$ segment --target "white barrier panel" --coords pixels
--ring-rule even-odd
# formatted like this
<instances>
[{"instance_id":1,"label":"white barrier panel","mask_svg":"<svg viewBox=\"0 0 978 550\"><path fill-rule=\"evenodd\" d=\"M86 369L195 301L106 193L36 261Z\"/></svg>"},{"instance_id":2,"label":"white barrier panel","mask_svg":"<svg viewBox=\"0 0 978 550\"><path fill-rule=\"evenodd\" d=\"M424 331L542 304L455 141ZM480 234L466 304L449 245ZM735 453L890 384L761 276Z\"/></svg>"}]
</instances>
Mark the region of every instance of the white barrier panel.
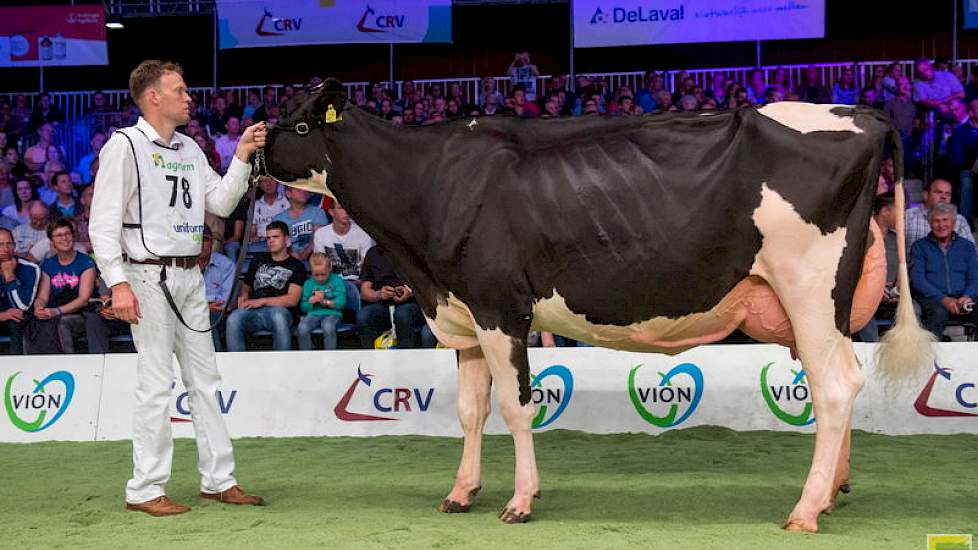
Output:
<instances>
[{"instance_id":1,"label":"white barrier panel","mask_svg":"<svg viewBox=\"0 0 978 550\"><path fill-rule=\"evenodd\" d=\"M813 432L816 424L806 374L785 348L771 345L702 346L676 356L619 352L598 348L531 349L532 399L537 408L534 430L571 429L593 433L654 432L714 424L737 430L775 430ZM395 351L273 352L227 353L217 355L224 383L215 397L233 437L255 436L388 435L415 434L457 436L461 434L456 416L457 362L452 350L401 350ZM7 419L0 431L0 441L130 439L134 399L136 355L45 357L13 357L4 361L0 381L4 382ZM972 343L940 344L937 364L897 389L884 392L874 370L874 345L855 345L867 382L854 407L853 428L888 434L923 434L978 433L978 345ZM170 412L171 426L176 437L193 436L188 397L180 381L175 379ZM486 432L508 433L494 402ZM70 368L59 369L51 365L70 364Z\"/></svg>"},{"instance_id":2,"label":"white barrier panel","mask_svg":"<svg viewBox=\"0 0 978 550\"><path fill-rule=\"evenodd\" d=\"M4 419L0 424L0 442L29 442L55 440L92 441L95 435L102 383L103 357L79 355L75 356L10 356L3 359L0 369L0 381L3 385Z\"/></svg>"}]
</instances>

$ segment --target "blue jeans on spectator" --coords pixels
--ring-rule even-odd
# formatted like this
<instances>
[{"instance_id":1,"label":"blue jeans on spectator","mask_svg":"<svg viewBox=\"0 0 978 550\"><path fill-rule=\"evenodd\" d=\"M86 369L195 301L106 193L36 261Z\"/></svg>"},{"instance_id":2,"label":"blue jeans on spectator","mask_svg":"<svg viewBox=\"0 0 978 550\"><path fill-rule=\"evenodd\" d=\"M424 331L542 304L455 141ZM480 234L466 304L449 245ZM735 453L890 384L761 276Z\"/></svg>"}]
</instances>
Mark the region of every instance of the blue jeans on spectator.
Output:
<instances>
[{"instance_id":1,"label":"blue jeans on spectator","mask_svg":"<svg viewBox=\"0 0 978 550\"><path fill-rule=\"evenodd\" d=\"M943 340L943 333L949 320L978 323L978 310L962 315L952 315L939 300L930 300L922 298L916 298L922 309L923 322L924 328L934 334L939 342Z\"/></svg>"},{"instance_id":2,"label":"blue jeans on spectator","mask_svg":"<svg viewBox=\"0 0 978 550\"><path fill-rule=\"evenodd\" d=\"M389 308L390 303L386 302L364 304L357 313L356 324L362 348L367 349L372 349L376 338L391 327ZM394 314L394 320L397 343L397 348L402 349L417 348L421 347L421 329L426 323L418 305L415 301L397 305Z\"/></svg>"},{"instance_id":3,"label":"blue jeans on spectator","mask_svg":"<svg viewBox=\"0 0 978 550\"><path fill-rule=\"evenodd\" d=\"M341 319L335 315L326 314L324 315L308 315L302 318L298 326L297 336L298 340L298 346L300 350L312 350L312 331L317 328L321 328L323 332L323 350L335 350L337 347L337 332L336 328Z\"/></svg>"},{"instance_id":4,"label":"blue jeans on spectator","mask_svg":"<svg viewBox=\"0 0 978 550\"><path fill-rule=\"evenodd\" d=\"M970 224L974 213L974 190L973 183L974 173L970 170L965 170L960 172L959 176L960 188L959 192L960 202L959 212Z\"/></svg>"},{"instance_id":5,"label":"blue jeans on spectator","mask_svg":"<svg viewBox=\"0 0 978 550\"><path fill-rule=\"evenodd\" d=\"M246 351L245 334L266 330L272 332L273 349L277 351L291 350L291 330L292 316L288 308L280 306L265 306L253 309L236 309L228 316L226 325L227 345L228 351Z\"/></svg>"}]
</instances>

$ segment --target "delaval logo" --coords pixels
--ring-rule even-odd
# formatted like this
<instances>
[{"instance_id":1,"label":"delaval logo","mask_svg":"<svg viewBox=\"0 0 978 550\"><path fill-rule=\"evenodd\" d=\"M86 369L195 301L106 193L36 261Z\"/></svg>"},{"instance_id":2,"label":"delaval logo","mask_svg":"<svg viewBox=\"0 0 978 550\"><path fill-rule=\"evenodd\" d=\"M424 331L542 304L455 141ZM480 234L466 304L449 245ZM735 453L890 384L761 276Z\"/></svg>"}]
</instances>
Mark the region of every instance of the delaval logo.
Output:
<instances>
[{"instance_id":1,"label":"delaval logo","mask_svg":"<svg viewBox=\"0 0 978 550\"><path fill-rule=\"evenodd\" d=\"M539 408L532 422L533 429L546 427L555 421L564 413L573 395L574 385L572 373L565 365L552 365L541 371L538 375L532 376L531 391L531 400Z\"/></svg>"},{"instance_id":2,"label":"delaval logo","mask_svg":"<svg viewBox=\"0 0 978 550\"><path fill-rule=\"evenodd\" d=\"M373 393L370 401L375 411L383 413L400 412L414 412L412 408L412 400L417 408L417 412L426 412L431 405L434 389L411 388L403 387L392 388L388 387L372 388L374 374L364 374L358 365L357 370L357 376L334 408L334 413L339 420L346 421L389 421L398 419L372 414L349 411L350 403L361 382Z\"/></svg>"},{"instance_id":3,"label":"delaval logo","mask_svg":"<svg viewBox=\"0 0 978 550\"><path fill-rule=\"evenodd\" d=\"M704 383L702 371L693 363L683 363L664 374L659 372L660 382L655 386L641 386L636 383L636 373L645 365L639 364L630 371L628 381L629 397L637 413L647 422L661 428L669 428L680 424L690 417L700 402L703 392ZM668 406L668 412L663 416L657 416L647 408L647 404L660 410L663 406ZM675 378L678 385L672 385ZM680 415L679 410L685 411ZM680 381L684 382L681 386Z\"/></svg>"},{"instance_id":4,"label":"delaval logo","mask_svg":"<svg viewBox=\"0 0 978 550\"><path fill-rule=\"evenodd\" d=\"M969 412L937 408L928 405L938 375L952 383L954 398L958 405L966 409L978 409L978 391L974 382L962 382L958 379L952 379L952 368L940 368L935 362L935 371L931 376L914 403L914 407L919 414L930 417L973 417L978 416L978 412Z\"/></svg>"},{"instance_id":5,"label":"delaval logo","mask_svg":"<svg viewBox=\"0 0 978 550\"><path fill-rule=\"evenodd\" d=\"M630 8L614 7L607 11L598 6L590 19L590 24L597 24L642 23L653 23L669 21L681 21L685 19L685 4L679 4L678 6L668 7L651 7L645 8L638 6Z\"/></svg>"},{"instance_id":6,"label":"delaval logo","mask_svg":"<svg viewBox=\"0 0 978 550\"><path fill-rule=\"evenodd\" d=\"M280 18L276 17L266 8L262 17L256 27L256 34L259 36L281 36L289 32L295 32L300 30L303 20L301 17L295 18Z\"/></svg>"},{"instance_id":7,"label":"delaval logo","mask_svg":"<svg viewBox=\"0 0 978 550\"><path fill-rule=\"evenodd\" d=\"M4 403L7 414L14 426L23 431L32 433L43 431L55 423L64 413L68 409L73 397L75 386L75 381L73 375L66 371L55 371L39 382L34 379L31 391L14 391L14 382L20 373L19 371L9 377L6 382L4 392ZM20 414L31 415L36 415L34 420L25 420ZM47 419L50 412L54 413L51 419Z\"/></svg>"},{"instance_id":8,"label":"delaval logo","mask_svg":"<svg viewBox=\"0 0 978 550\"><path fill-rule=\"evenodd\" d=\"M376 11L368 5L357 25L358 31L368 33L385 32L392 29L399 29L404 27L405 19L405 15L377 15Z\"/></svg>"},{"instance_id":9,"label":"delaval logo","mask_svg":"<svg viewBox=\"0 0 978 550\"><path fill-rule=\"evenodd\" d=\"M791 374L790 382L786 384L780 384L772 383L768 372L775 363L771 362L763 367L760 376L760 384L763 397L768 407L777 418L790 425L797 426L806 426L811 424L816 420L813 414L813 406L810 400L810 394L805 377L805 371L788 369ZM801 408L800 412L793 414L784 409L795 410Z\"/></svg>"},{"instance_id":10,"label":"delaval logo","mask_svg":"<svg viewBox=\"0 0 978 550\"><path fill-rule=\"evenodd\" d=\"M170 419L171 423L187 423L192 422L189 404L189 392L185 391L178 395L174 402L175 408L175 414L171 415ZM222 415L229 414L238 392L232 389L227 395L221 390L217 390L216 397L219 410ZM171 390L177 386L175 382L171 384Z\"/></svg>"}]
</instances>

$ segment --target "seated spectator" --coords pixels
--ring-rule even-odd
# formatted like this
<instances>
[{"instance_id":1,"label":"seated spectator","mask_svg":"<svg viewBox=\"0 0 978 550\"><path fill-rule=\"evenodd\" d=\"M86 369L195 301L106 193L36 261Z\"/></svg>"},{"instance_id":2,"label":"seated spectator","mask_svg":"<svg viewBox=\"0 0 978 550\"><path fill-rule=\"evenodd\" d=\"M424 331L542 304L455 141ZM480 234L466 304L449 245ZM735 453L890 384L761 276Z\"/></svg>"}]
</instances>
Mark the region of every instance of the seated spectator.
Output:
<instances>
[{"instance_id":1,"label":"seated spectator","mask_svg":"<svg viewBox=\"0 0 978 550\"><path fill-rule=\"evenodd\" d=\"M758 106L764 104L764 95L768 87L765 81L764 71L760 69L755 69L750 72L746 88L747 96L749 103Z\"/></svg>"},{"instance_id":2,"label":"seated spectator","mask_svg":"<svg viewBox=\"0 0 978 550\"><path fill-rule=\"evenodd\" d=\"M41 171L45 163L49 160L47 150L49 145L53 144L54 132L54 127L49 123L44 123L37 128L37 132L38 141L25 151L23 160L31 172Z\"/></svg>"},{"instance_id":3,"label":"seated spectator","mask_svg":"<svg viewBox=\"0 0 978 550\"><path fill-rule=\"evenodd\" d=\"M277 181L269 177L262 177L259 181L259 189L262 193L256 200L253 221L248 239L248 252L253 253L266 251L265 239L267 226L276 216L289 208L289 202L280 193L280 188ZM232 216L234 224L233 231L224 244L225 252L229 257L236 259L241 246L247 211L247 202L245 197Z\"/></svg>"},{"instance_id":4,"label":"seated spectator","mask_svg":"<svg viewBox=\"0 0 978 550\"><path fill-rule=\"evenodd\" d=\"M906 243L909 248L918 240L925 237L930 233L929 212L936 204L942 203L947 204L951 202L952 186L947 180L937 179L930 182L926 187L923 194L924 204L906 211L905 222ZM961 215L957 215L954 227L954 232L974 245L974 237L968 223Z\"/></svg>"},{"instance_id":5,"label":"seated spectator","mask_svg":"<svg viewBox=\"0 0 978 550\"><path fill-rule=\"evenodd\" d=\"M106 135L102 132L95 132L90 140L91 150L79 160L76 166L76 171L82 175L82 180L84 185L90 184L93 180L91 172L91 165L98 157L100 151L107 141Z\"/></svg>"},{"instance_id":6,"label":"seated spectator","mask_svg":"<svg viewBox=\"0 0 978 550\"><path fill-rule=\"evenodd\" d=\"M193 137L194 141L198 144L203 152L211 168L215 171L220 173L221 163L221 158L214 147L214 143L204 132Z\"/></svg>"},{"instance_id":7,"label":"seated spectator","mask_svg":"<svg viewBox=\"0 0 978 550\"><path fill-rule=\"evenodd\" d=\"M214 237L210 227L205 225L203 230L201 248L198 265L203 277L206 298L208 305L210 323L212 327L218 321L226 303L230 298L234 281L235 264L232 260L222 254L213 251ZM211 331L215 351L224 351L225 333L226 323L222 322Z\"/></svg>"},{"instance_id":8,"label":"seated spectator","mask_svg":"<svg viewBox=\"0 0 978 550\"><path fill-rule=\"evenodd\" d=\"M54 351L74 353L75 348L73 338L84 334L88 339L88 353L107 353L109 342L108 326L105 319L90 307L89 300L94 296L97 268L91 257L77 252L74 247L74 227L70 220L59 219L48 225L47 234L57 254L41 263L41 279L34 307L34 316L40 325L48 325L47 329L28 332L26 345L28 353L42 353ZM58 334L55 344L60 340L60 350L51 349L50 337L52 332ZM51 329L50 324L57 328Z\"/></svg>"},{"instance_id":9,"label":"seated spectator","mask_svg":"<svg viewBox=\"0 0 978 550\"><path fill-rule=\"evenodd\" d=\"M17 255L26 258L29 254L32 247L39 242L46 238L46 231L49 221L49 209L40 201L33 201L29 209L29 223L17 226L14 231L14 236Z\"/></svg>"},{"instance_id":10,"label":"seated spectator","mask_svg":"<svg viewBox=\"0 0 978 550\"><path fill-rule=\"evenodd\" d=\"M241 137L241 131L240 118L233 116L229 116L225 124L226 133L217 137L214 141L214 147L221 160L220 168L220 173L226 173L233 157L239 141Z\"/></svg>"},{"instance_id":11,"label":"seated spectator","mask_svg":"<svg viewBox=\"0 0 978 550\"><path fill-rule=\"evenodd\" d=\"M879 330L876 318L887 318L892 319L898 300L898 295L894 293L898 267L898 259L895 226L896 221L895 196L893 190L875 196L873 206L873 218L883 234L885 256L886 260L886 286L877 312L865 327L857 333L861 342L879 342Z\"/></svg>"},{"instance_id":12,"label":"seated spectator","mask_svg":"<svg viewBox=\"0 0 978 550\"><path fill-rule=\"evenodd\" d=\"M867 86L860 88L859 97L857 104L879 109L883 108L883 103L878 98L878 92L876 88L872 86Z\"/></svg>"},{"instance_id":13,"label":"seated spectator","mask_svg":"<svg viewBox=\"0 0 978 550\"><path fill-rule=\"evenodd\" d=\"M829 103L833 101L830 93L826 86L821 83L820 79L819 68L815 66L808 66L805 71L802 84L797 89L800 101L814 103Z\"/></svg>"},{"instance_id":14,"label":"seated spectator","mask_svg":"<svg viewBox=\"0 0 978 550\"><path fill-rule=\"evenodd\" d=\"M31 127L37 128L45 124L55 124L64 122L65 118L64 115L58 107L52 104L50 96L47 92L42 92L37 98L33 112L31 116Z\"/></svg>"},{"instance_id":15,"label":"seated spectator","mask_svg":"<svg viewBox=\"0 0 978 550\"><path fill-rule=\"evenodd\" d=\"M973 168L978 160L978 98L969 105L967 122L954 128L948 147L948 156L947 161L951 170L959 176L959 210L966 220L971 219L974 213Z\"/></svg>"},{"instance_id":16,"label":"seated spectator","mask_svg":"<svg viewBox=\"0 0 978 550\"><path fill-rule=\"evenodd\" d=\"M316 252L324 253L330 260L331 266L331 272L344 279L359 282L359 278L366 254L376 243L366 232L355 223L338 201L330 200L327 211L332 219L332 223L317 230L314 235L313 248Z\"/></svg>"},{"instance_id":17,"label":"seated spectator","mask_svg":"<svg viewBox=\"0 0 978 550\"><path fill-rule=\"evenodd\" d=\"M13 177L10 170L10 166L6 160L0 158L0 209L2 209L13 204L14 195L13 186L16 180Z\"/></svg>"},{"instance_id":18,"label":"seated spectator","mask_svg":"<svg viewBox=\"0 0 978 550\"><path fill-rule=\"evenodd\" d=\"M335 273L331 271L330 259L323 253L317 252L310 255L311 276L304 282L300 306L301 310L305 315L301 320L298 327L298 344L300 350L312 350L311 332L317 328L321 328L323 332L323 350L332 350L337 348L337 325L342 318L342 311L346 304L346 283Z\"/></svg>"},{"instance_id":19,"label":"seated spectator","mask_svg":"<svg viewBox=\"0 0 978 550\"><path fill-rule=\"evenodd\" d=\"M63 163L56 161L49 161L45 163L42 177L43 185L37 190L41 201L47 205L51 205L58 199L57 182L58 174L64 171Z\"/></svg>"},{"instance_id":20,"label":"seated spectator","mask_svg":"<svg viewBox=\"0 0 978 550\"><path fill-rule=\"evenodd\" d=\"M893 121L899 132L904 143L904 149L908 151L911 137L913 132L913 124L916 113L916 106L911 95L911 87L910 80L903 76L897 78L894 96L884 105L884 110L888 117Z\"/></svg>"},{"instance_id":21,"label":"seated spectator","mask_svg":"<svg viewBox=\"0 0 978 550\"><path fill-rule=\"evenodd\" d=\"M881 80L883 90L882 99L884 103L889 101L896 97L897 93L898 82L900 78L904 78L903 71L901 64L897 62L893 62L888 65Z\"/></svg>"},{"instance_id":22,"label":"seated spectator","mask_svg":"<svg viewBox=\"0 0 978 550\"><path fill-rule=\"evenodd\" d=\"M955 205L940 203L933 206L929 212L930 232L926 237L915 242L911 248L910 261L910 280L915 299L921 304L924 325L940 342L947 322L952 319L978 322L978 313L974 309L975 300L978 295L978 261L974 244L959 237L953 229L957 212Z\"/></svg>"},{"instance_id":23,"label":"seated spectator","mask_svg":"<svg viewBox=\"0 0 978 550\"><path fill-rule=\"evenodd\" d=\"M6 327L11 339L8 354L23 354L23 338L24 328L31 311L41 277L40 268L35 264L14 256L14 240L12 232L4 228L0 228L0 274L4 278L0 287L0 324Z\"/></svg>"},{"instance_id":24,"label":"seated spectator","mask_svg":"<svg viewBox=\"0 0 978 550\"><path fill-rule=\"evenodd\" d=\"M308 204L310 193L302 189L288 187L285 192L285 196L289 203L289 208L275 216L273 220L283 222L289 229L289 237L291 244L289 252L296 259L305 262L313 251L313 234L320 228L328 224L329 220L321 208Z\"/></svg>"},{"instance_id":25,"label":"seated spectator","mask_svg":"<svg viewBox=\"0 0 978 550\"><path fill-rule=\"evenodd\" d=\"M272 332L273 349L279 351L291 349L291 330L294 309L298 306L307 272L301 262L288 254L289 228L284 222L276 220L270 223L266 230L266 237L268 252L257 255L251 263L238 296L238 308L229 315L226 325L227 351L246 351L245 334L266 330Z\"/></svg>"},{"instance_id":26,"label":"seated spectator","mask_svg":"<svg viewBox=\"0 0 978 550\"><path fill-rule=\"evenodd\" d=\"M89 185L82 190L81 195L78 201L78 208L75 215L72 219L76 229L76 243L82 245L85 252L90 254L92 250L89 234L90 211L94 194L94 188Z\"/></svg>"},{"instance_id":27,"label":"seated spectator","mask_svg":"<svg viewBox=\"0 0 978 550\"><path fill-rule=\"evenodd\" d=\"M913 100L928 109L937 111L946 115L950 109L950 100L957 98L964 98L965 94L963 87L958 79L946 71L936 71L928 58L918 58L915 62L915 73L917 77L913 85Z\"/></svg>"},{"instance_id":28,"label":"seated spectator","mask_svg":"<svg viewBox=\"0 0 978 550\"><path fill-rule=\"evenodd\" d=\"M390 330L392 316L398 348L417 348L421 346L421 330L426 324L420 308L414 299L412 291L395 272L393 265L384 249L379 244L369 250L365 258L361 276L361 284L360 291L362 306L357 315L357 328L362 348L372 349L377 338L385 331ZM394 307L393 316L389 310Z\"/></svg>"},{"instance_id":29,"label":"seated spectator","mask_svg":"<svg viewBox=\"0 0 978 550\"><path fill-rule=\"evenodd\" d=\"M858 90L855 85L855 78L853 68L847 67L842 70L840 78L832 87L832 91L831 102L834 104L853 105L857 104Z\"/></svg>"},{"instance_id":30,"label":"seated spectator","mask_svg":"<svg viewBox=\"0 0 978 550\"><path fill-rule=\"evenodd\" d=\"M16 180L26 178L30 172L30 170L25 163L21 160L19 152L15 145L8 145L3 151L4 159L8 164L10 168L10 175Z\"/></svg>"},{"instance_id":31,"label":"seated spectator","mask_svg":"<svg viewBox=\"0 0 978 550\"><path fill-rule=\"evenodd\" d=\"M62 171L56 173L54 177L53 186L57 194L56 199L48 204L52 211L52 218L70 218L74 216L76 212L77 204L74 197L74 187L72 183L68 172Z\"/></svg>"},{"instance_id":32,"label":"seated spectator","mask_svg":"<svg viewBox=\"0 0 978 550\"><path fill-rule=\"evenodd\" d=\"M3 209L2 214L11 218L18 220L19 224L28 224L30 220L29 211L30 206L33 201L40 201L39 195L34 187L28 179L20 179L15 184L14 189L15 191L13 204Z\"/></svg>"}]
</instances>

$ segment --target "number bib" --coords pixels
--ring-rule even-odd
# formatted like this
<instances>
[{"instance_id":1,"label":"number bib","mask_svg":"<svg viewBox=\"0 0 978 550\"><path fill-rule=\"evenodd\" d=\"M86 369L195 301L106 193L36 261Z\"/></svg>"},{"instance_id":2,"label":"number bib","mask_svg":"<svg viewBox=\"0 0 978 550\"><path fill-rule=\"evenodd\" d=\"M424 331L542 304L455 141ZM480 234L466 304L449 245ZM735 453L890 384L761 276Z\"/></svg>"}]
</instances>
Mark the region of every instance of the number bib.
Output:
<instances>
[{"instance_id":1,"label":"number bib","mask_svg":"<svg viewBox=\"0 0 978 550\"><path fill-rule=\"evenodd\" d=\"M134 145L139 178L138 193L141 220L126 220L140 224L144 243L148 250L156 256L192 256L200 253L205 217L205 187L201 176L203 157L197 154L196 147L186 145L178 150L173 150L150 143L140 132L123 129Z\"/></svg>"}]
</instances>

